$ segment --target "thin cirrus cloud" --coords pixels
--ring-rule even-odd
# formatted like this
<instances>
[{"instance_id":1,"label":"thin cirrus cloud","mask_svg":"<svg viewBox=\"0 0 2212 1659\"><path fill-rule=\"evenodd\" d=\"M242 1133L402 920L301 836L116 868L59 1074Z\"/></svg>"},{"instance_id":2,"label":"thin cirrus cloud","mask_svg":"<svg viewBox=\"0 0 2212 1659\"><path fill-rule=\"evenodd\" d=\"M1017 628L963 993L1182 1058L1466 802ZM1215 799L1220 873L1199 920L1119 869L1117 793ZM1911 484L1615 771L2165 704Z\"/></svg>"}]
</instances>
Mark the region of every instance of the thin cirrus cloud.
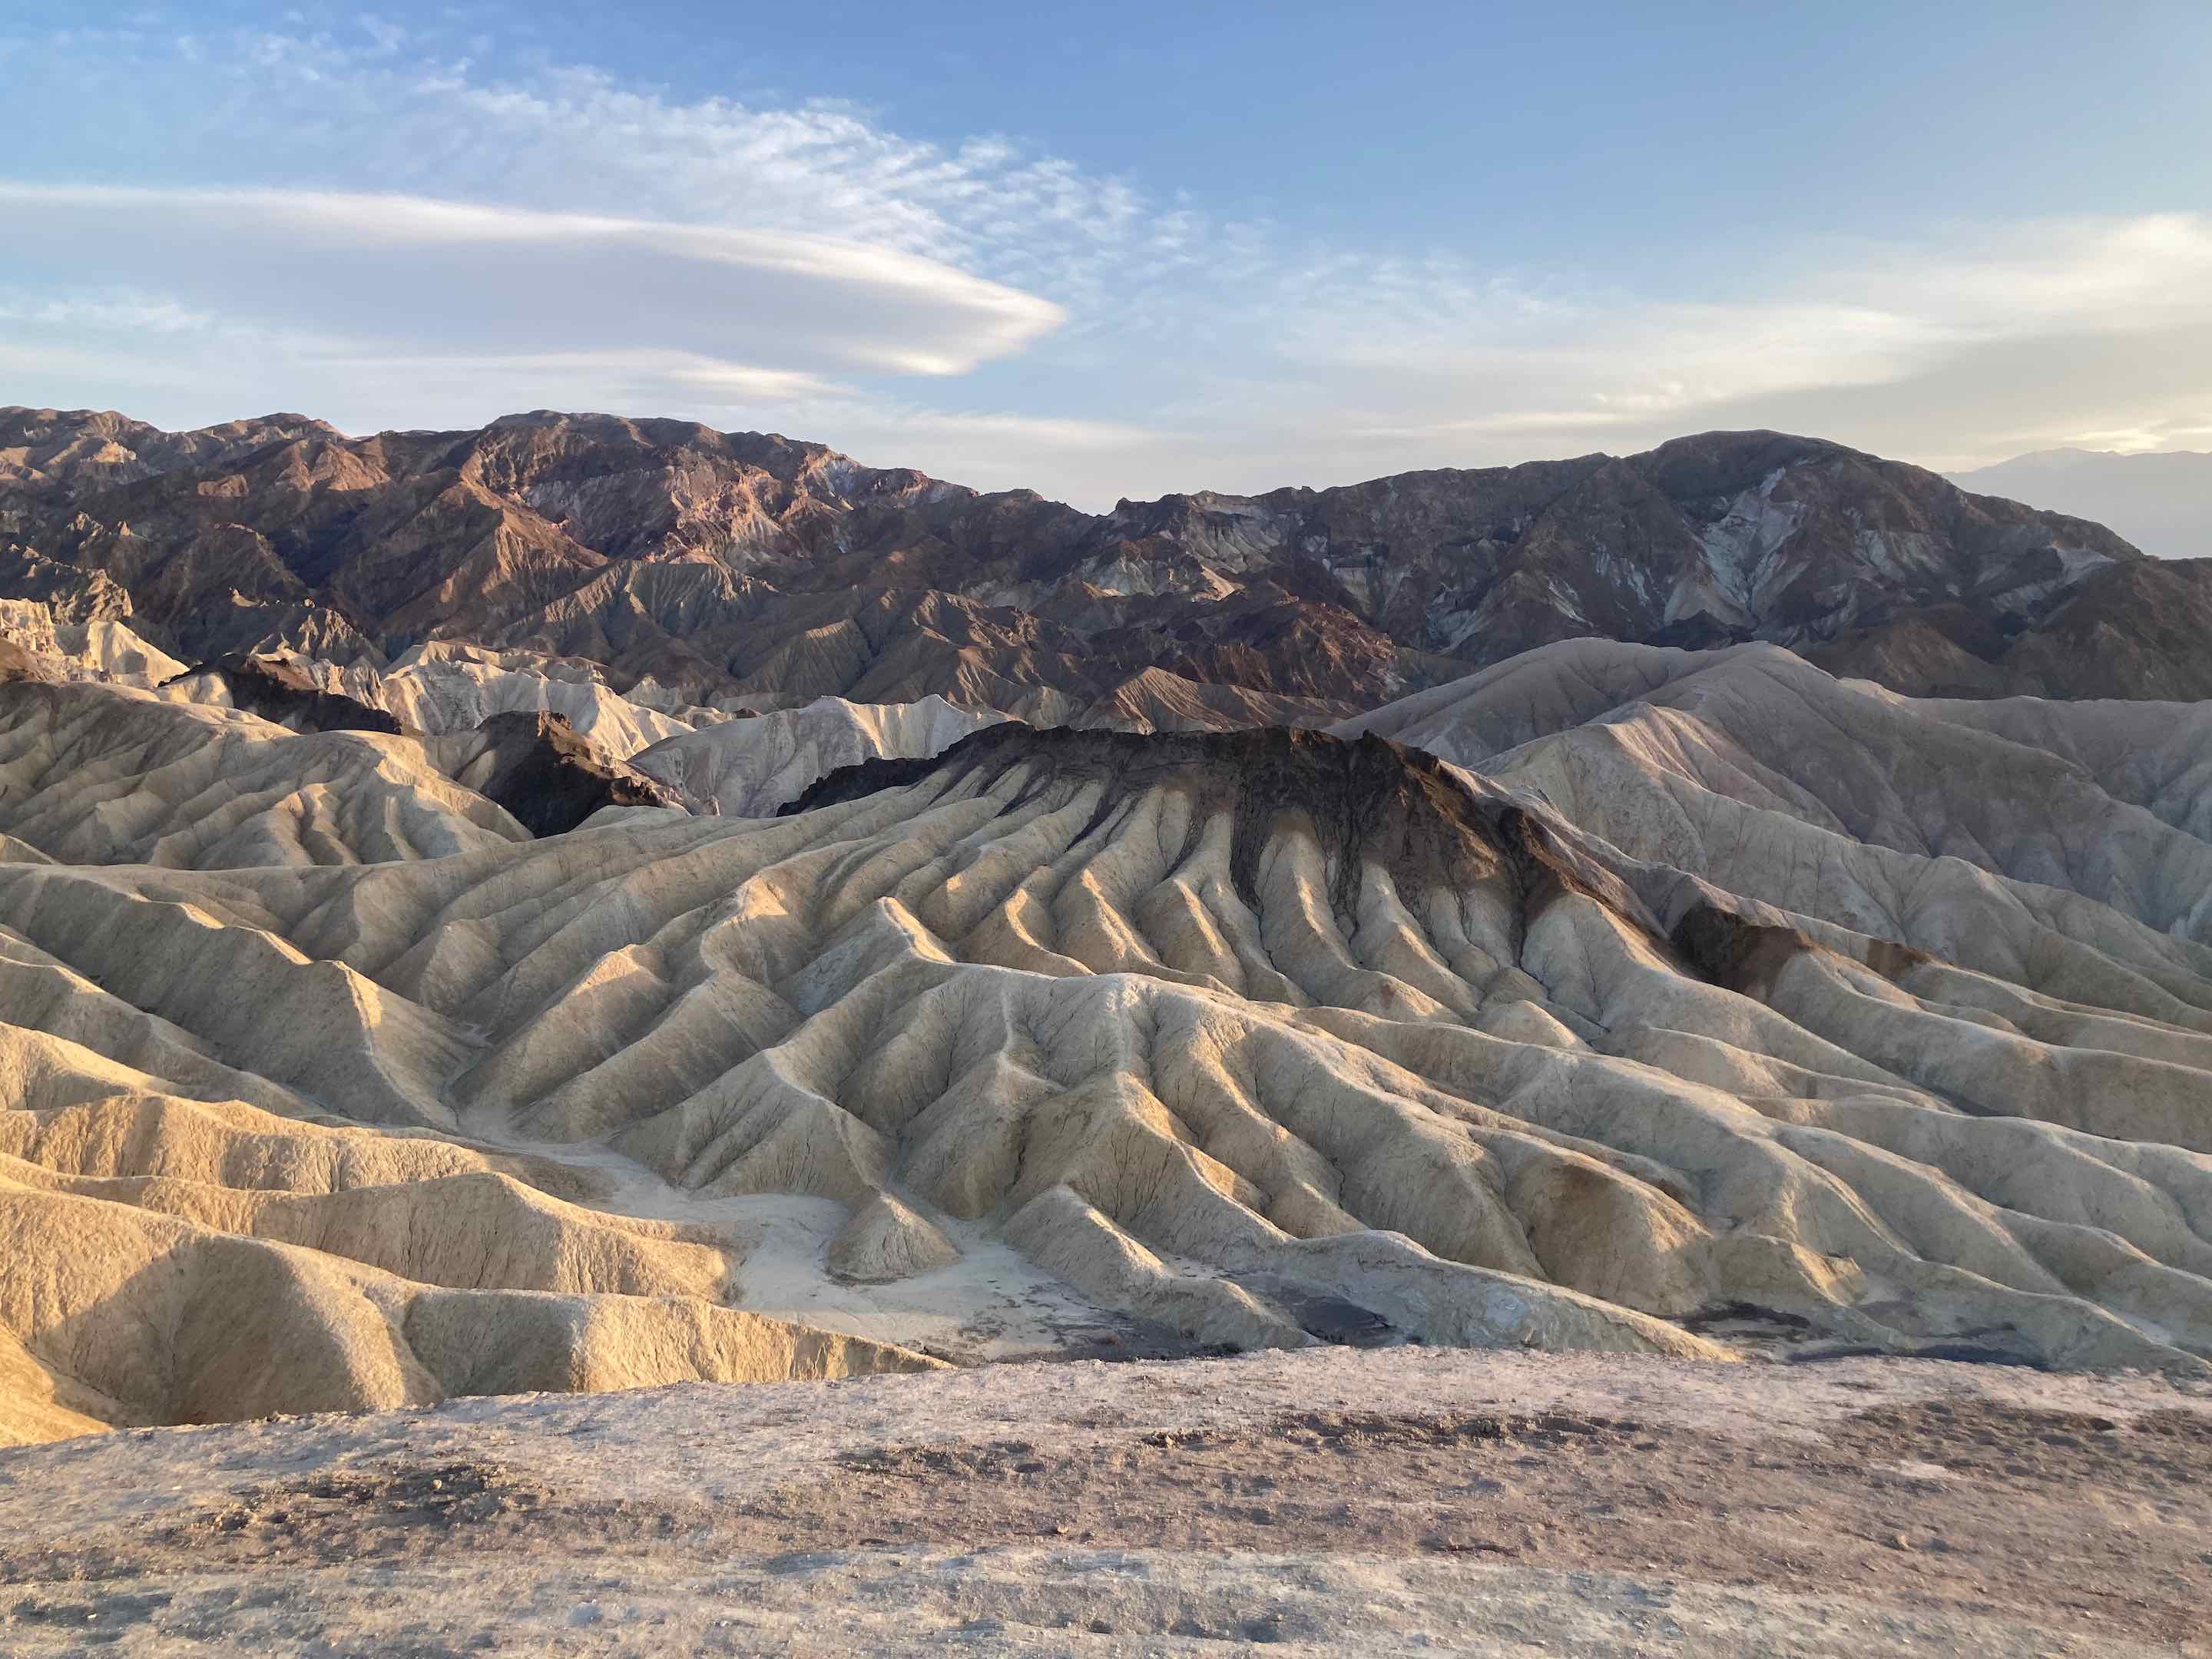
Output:
<instances>
[{"instance_id":1,"label":"thin cirrus cloud","mask_svg":"<svg viewBox=\"0 0 2212 1659\"><path fill-rule=\"evenodd\" d=\"M1608 265L1495 272L1471 257L1328 246L1222 201L1147 191L993 135L937 146L834 104L761 108L720 97L684 101L581 66L489 69L387 28L359 40L267 33L179 46L152 33L79 33L10 58L28 128L96 184L0 185L0 365L16 397L110 404L175 425L292 406L350 428L470 423L515 407L598 407L778 429L989 487L1027 484L1089 507L1176 489L1246 489L1645 445L1704 427L1770 426L1810 431L1936 466L1965 466L2102 434L2192 433L2212 406L2212 220L2188 213L1922 228L1881 237L1780 245L1747 231L1668 289L1626 247ZM165 185L118 138L143 112L165 131Z\"/></svg>"},{"instance_id":2,"label":"thin cirrus cloud","mask_svg":"<svg viewBox=\"0 0 2212 1659\"><path fill-rule=\"evenodd\" d=\"M243 30L222 35L164 36L156 27L78 27L17 42L9 64L20 121L76 174L143 183L156 167L173 179L264 183L369 178L402 194L819 234L912 252L1027 289L1047 282L1061 298L1083 286L1085 269L1141 234L1152 212L1131 185L988 135L945 146L908 137L831 99L771 106L715 96L681 100L583 64L495 64L483 41L441 51L400 31ZM161 132L158 155L143 143L149 123Z\"/></svg>"}]
</instances>

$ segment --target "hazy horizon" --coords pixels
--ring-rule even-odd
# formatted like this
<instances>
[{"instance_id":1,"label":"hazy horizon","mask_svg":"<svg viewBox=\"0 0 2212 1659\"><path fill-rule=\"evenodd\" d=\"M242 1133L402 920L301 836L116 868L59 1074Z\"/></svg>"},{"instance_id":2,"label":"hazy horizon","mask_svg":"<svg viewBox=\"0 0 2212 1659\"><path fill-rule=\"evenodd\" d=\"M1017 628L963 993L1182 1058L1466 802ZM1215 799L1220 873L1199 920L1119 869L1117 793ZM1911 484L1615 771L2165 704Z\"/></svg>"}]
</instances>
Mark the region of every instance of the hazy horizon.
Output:
<instances>
[{"instance_id":1,"label":"hazy horizon","mask_svg":"<svg viewBox=\"0 0 2212 1659\"><path fill-rule=\"evenodd\" d=\"M1954 481L1976 492L2008 496L2106 525L2148 554L2168 558L2212 556L2212 453L2186 450L2120 453L2065 447L2014 457L1988 467L1953 474Z\"/></svg>"}]
</instances>

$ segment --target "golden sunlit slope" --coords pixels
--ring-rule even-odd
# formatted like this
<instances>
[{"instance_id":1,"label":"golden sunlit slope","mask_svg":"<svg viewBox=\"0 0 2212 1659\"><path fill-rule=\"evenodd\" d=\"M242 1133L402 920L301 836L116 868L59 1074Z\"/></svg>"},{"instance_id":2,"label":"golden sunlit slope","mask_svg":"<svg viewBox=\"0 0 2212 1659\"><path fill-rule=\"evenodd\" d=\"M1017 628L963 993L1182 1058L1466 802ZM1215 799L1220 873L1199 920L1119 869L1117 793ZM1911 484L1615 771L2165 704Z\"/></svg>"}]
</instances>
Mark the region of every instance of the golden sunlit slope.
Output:
<instances>
[{"instance_id":1,"label":"golden sunlit slope","mask_svg":"<svg viewBox=\"0 0 2212 1659\"><path fill-rule=\"evenodd\" d=\"M726 1320L804 1305L869 1337L902 1340L925 1286L958 1302L994 1251L1097 1309L1208 1343L1302 1345L1344 1304L1421 1341L1716 1352L1679 1321L1743 1304L1883 1348L1963 1342L2046 1363L2203 1367L2212 1346L2212 953L2192 936L2187 851L2162 818L2119 802L2129 856L2063 864L2085 891L2040 882L2085 808L2046 778L2001 842L1982 819L1985 774L1889 756L1895 800L1864 799L1830 696L1891 707L1814 675L1800 710L1767 696L1775 757L1752 805L1747 750L1658 714L1603 719L1680 675L1564 658L1521 686L1494 781L1395 744L1278 730L1168 736L988 726L937 757L873 762L833 775L776 820L642 815L568 834L386 865L187 870L0 865L0 1050L17 1109L0 1119L12 1240L0 1303L23 1411L123 1420L288 1408L252 1367L228 1372L204 1319L234 1279L289 1285L256 1352L313 1351L316 1401L770 1371ZM754 1279L732 1255L772 1212L833 1298L795 1302L788 1262ZM496 1331L526 1323L518 1370L410 1332ZM1948 777L1959 840L1980 864L1930 841ZM146 1374L215 1379L119 1393L134 1345ZM834 1364L914 1364L878 1342ZM428 1311L462 1294L490 1299L450 1322ZM1421 740L1441 744L1455 717L1429 707ZM1930 714L1942 733L2017 747ZM252 1123L245 1153L208 1125Z\"/></svg>"},{"instance_id":2,"label":"golden sunlit slope","mask_svg":"<svg viewBox=\"0 0 2212 1659\"><path fill-rule=\"evenodd\" d=\"M17 683L0 685L0 831L58 862L94 864L128 862L206 868L248 864L303 865L432 857L527 838L527 832L507 811L443 774L416 738L360 730L295 732L246 712L157 699L153 694L94 684Z\"/></svg>"},{"instance_id":3,"label":"golden sunlit slope","mask_svg":"<svg viewBox=\"0 0 2212 1659\"><path fill-rule=\"evenodd\" d=\"M715 724L662 741L633 757L634 767L704 811L732 817L770 816L830 771L871 758L930 757L999 717L969 713L933 696L912 703L855 703L825 696L797 708Z\"/></svg>"}]
</instances>

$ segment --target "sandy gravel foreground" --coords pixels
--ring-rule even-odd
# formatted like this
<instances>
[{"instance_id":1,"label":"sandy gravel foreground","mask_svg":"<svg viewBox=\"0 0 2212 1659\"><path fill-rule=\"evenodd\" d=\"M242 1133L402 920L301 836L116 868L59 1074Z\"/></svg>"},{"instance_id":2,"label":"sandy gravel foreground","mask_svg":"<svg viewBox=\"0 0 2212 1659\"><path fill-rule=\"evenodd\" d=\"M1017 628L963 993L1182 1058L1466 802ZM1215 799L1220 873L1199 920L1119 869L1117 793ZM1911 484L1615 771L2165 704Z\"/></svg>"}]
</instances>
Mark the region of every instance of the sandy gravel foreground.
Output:
<instances>
[{"instance_id":1,"label":"sandy gravel foreground","mask_svg":"<svg viewBox=\"0 0 2212 1659\"><path fill-rule=\"evenodd\" d=\"M1278 1353L1166 1364L1022 1365L860 1382L459 1401L429 1411L138 1431L0 1453L0 1652L160 1654L227 1648L295 1654L1166 1652L1253 1642L1355 1652L2212 1654L2212 1401L2200 1385L1906 1360L1739 1365L1413 1348Z\"/></svg>"}]
</instances>

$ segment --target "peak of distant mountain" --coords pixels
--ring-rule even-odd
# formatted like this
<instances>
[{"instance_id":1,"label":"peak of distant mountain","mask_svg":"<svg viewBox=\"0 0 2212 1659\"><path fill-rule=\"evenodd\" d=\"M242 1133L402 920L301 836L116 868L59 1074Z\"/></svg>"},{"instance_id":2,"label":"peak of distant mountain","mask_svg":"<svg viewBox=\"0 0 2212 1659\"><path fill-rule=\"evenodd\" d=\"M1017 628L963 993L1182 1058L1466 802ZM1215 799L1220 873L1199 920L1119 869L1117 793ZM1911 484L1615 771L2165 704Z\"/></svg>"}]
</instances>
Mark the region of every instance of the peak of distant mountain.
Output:
<instances>
[{"instance_id":1,"label":"peak of distant mountain","mask_svg":"<svg viewBox=\"0 0 2212 1659\"><path fill-rule=\"evenodd\" d=\"M337 439L343 435L325 422L296 414L281 413L181 433L168 432L112 411L63 410L0 405L0 489L42 483L96 486L127 483L185 466L219 465L276 442L311 434Z\"/></svg>"},{"instance_id":2,"label":"peak of distant mountain","mask_svg":"<svg viewBox=\"0 0 2212 1659\"><path fill-rule=\"evenodd\" d=\"M985 493L772 434L724 433L693 422L532 410L461 432L387 432L357 439L289 414L173 434L109 413L0 410L0 594L111 615L187 661L277 647L374 667L424 641L459 641L599 664L617 692L651 680L656 694L724 709L797 707L820 696L904 703L929 696L1048 723L1325 721L1554 641L1585 635L1705 647L1762 639L1819 652L1917 627L1990 669L1994 688L2065 692L2065 668L2039 661L2033 681L1992 665L2051 612L2144 556L2102 525L1966 492L1935 474L1815 439L1765 431L1703 433L1638 454L1406 473L1338 489L1171 495L1092 516L1024 491ZM1860 653L1869 663L1908 660L1878 641Z\"/></svg>"},{"instance_id":3,"label":"peak of distant mountain","mask_svg":"<svg viewBox=\"0 0 2212 1659\"><path fill-rule=\"evenodd\" d=\"M1951 475L1965 489L2027 501L2107 522L2149 554L2168 559L2212 556L2212 453L2187 451L2124 453L2069 447L2031 453L1990 466Z\"/></svg>"}]
</instances>

